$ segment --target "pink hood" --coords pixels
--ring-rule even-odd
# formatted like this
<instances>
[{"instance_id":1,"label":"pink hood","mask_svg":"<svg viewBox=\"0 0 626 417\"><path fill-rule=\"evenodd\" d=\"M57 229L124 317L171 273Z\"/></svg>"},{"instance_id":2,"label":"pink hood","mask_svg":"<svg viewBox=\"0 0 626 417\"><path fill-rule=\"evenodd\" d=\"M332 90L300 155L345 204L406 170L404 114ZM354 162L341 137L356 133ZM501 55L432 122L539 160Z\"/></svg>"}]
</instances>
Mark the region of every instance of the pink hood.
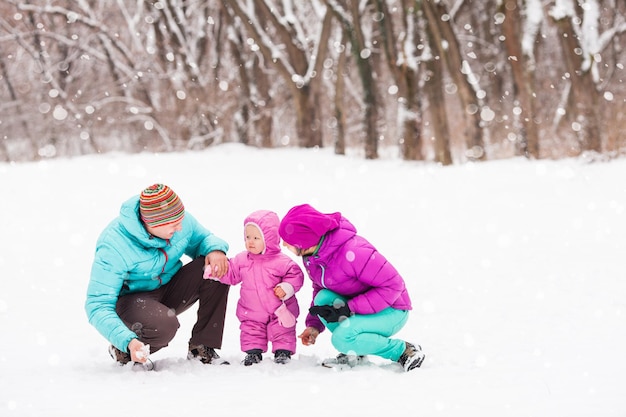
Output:
<instances>
[{"instance_id":1,"label":"pink hood","mask_svg":"<svg viewBox=\"0 0 626 417\"><path fill-rule=\"evenodd\" d=\"M263 237L266 246L264 251L262 254L272 255L281 252L280 245L280 239L278 231L280 221L277 214L268 210L258 210L246 217L244 221L244 230L246 225L254 225L259 229ZM245 230L244 232L244 241L245 239Z\"/></svg>"}]
</instances>

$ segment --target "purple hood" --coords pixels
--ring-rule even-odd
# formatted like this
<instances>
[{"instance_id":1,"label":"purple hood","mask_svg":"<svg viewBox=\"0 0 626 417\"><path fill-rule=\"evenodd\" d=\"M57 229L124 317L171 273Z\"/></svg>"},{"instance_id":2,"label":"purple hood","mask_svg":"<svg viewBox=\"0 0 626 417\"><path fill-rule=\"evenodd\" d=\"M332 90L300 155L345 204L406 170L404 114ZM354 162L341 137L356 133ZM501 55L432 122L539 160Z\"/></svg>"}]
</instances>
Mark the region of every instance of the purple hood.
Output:
<instances>
[{"instance_id":1,"label":"purple hood","mask_svg":"<svg viewBox=\"0 0 626 417\"><path fill-rule=\"evenodd\" d=\"M284 216L280 224L279 231L280 236L284 241L293 246L300 249L307 249L317 245L323 235L339 227L339 222L341 218L341 213L337 213L325 214L318 211L308 204L303 204L294 207Z\"/></svg>"}]
</instances>

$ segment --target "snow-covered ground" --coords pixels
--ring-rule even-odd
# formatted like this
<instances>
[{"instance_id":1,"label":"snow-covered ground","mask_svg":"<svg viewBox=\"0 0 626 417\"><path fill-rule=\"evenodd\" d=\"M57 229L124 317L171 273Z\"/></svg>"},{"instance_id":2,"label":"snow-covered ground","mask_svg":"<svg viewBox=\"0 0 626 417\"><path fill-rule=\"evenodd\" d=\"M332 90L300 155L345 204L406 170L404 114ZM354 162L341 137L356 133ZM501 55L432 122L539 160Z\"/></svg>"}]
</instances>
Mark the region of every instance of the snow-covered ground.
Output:
<instances>
[{"instance_id":1,"label":"snow-covered ground","mask_svg":"<svg viewBox=\"0 0 626 417\"><path fill-rule=\"evenodd\" d=\"M626 256L626 160L589 164L580 160L532 161L517 159L449 167L402 161L394 157L375 161L333 155L331 150L261 150L226 144L196 153L94 156L25 164L0 164L0 181L3 193L0 222L3 239L0 262L0 416L221 416L330 415L339 417L386 415L403 416L626 416ZM415 307L400 337L422 345L427 357L422 368L403 374L396 364L374 360L376 365L340 372L315 365L335 353L325 333L312 348L300 345L292 363L282 367L269 359L249 368L240 364L238 321L234 315L238 286L231 291L222 356L234 363L230 366L205 366L185 360L188 336L195 317L193 310L181 316L182 327L170 347L153 355L158 372L138 372L115 365L106 352L107 342L88 324L83 306L95 241L102 228L116 215L122 201L154 182L164 182L176 190L191 213L231 244L230 256L243 250L241 222L253 209L272 209L282 216L293 205L308 202L323 211L342 211L405 276ZM310 301L310 285L307 280L298 298L305 308Z\"/></svg>"}]
</instances>

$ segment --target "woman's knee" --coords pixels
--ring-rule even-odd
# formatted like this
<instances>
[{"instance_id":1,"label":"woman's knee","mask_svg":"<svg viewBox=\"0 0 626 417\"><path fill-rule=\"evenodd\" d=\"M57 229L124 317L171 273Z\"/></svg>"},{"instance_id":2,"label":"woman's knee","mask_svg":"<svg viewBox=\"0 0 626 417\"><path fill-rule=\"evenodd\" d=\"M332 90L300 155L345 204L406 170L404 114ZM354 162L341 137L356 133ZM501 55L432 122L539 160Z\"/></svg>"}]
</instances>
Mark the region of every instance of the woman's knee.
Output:
<instances>
[{"instance_id":1,"label":"woman's knee","mask_svg":"<svg viewBox=\"0 0 626 417\"><path fill-rule=\"evenodd\" d=\"M350 318L347 318L339 323L332 331L331 342L334 347L341 352L346 353L352 349L358 335L358 331L351 324Z\"/></svg>"},{"instance_id":2,"label":"woman's knee","mask_svg":"<svg viewBox=\"0 0 626 417\"><path fill-rule=\"evenodd\" d=\"M337 301L346 302L346 298L330 290L326 289L321 289L316 295L314 301L314 305L334 305Z\"/></svg>"}]
</instances>

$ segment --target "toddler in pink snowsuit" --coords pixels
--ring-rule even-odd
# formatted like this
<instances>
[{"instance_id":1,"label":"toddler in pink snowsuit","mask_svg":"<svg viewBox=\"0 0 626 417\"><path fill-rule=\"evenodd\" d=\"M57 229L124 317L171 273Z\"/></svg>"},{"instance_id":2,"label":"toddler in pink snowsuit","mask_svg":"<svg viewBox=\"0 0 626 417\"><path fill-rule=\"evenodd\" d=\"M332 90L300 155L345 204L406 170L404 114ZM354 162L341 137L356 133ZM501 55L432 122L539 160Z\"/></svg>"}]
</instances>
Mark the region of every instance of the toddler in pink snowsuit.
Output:
<instances>
[{"instance_id":1,"label":"toddler in pink snowsuit","mask_svg":"<svg viewBox=\"0 0 626 417\"><path fill-rule=\"evenodd\" d=\"M232 285L241 284L240 297L236 311L240 324L240 340L241 348L246 354L243 364L249 366L262 361L262 354L268 350L268 342L272 342L272 350L275 362L283 364L289 362L296 349L296 319L299 314L299 306L294 295L303 286L304 274L297 263L281 251L278 230L280 221L276 213L266 210L252 212L244 221L244 234L246 250L229 259L229 269L227 274L218 280L222 283ZM205 271L205 278L218 279L211 276L211 271Z\"/></svg>"}]
</instances>

